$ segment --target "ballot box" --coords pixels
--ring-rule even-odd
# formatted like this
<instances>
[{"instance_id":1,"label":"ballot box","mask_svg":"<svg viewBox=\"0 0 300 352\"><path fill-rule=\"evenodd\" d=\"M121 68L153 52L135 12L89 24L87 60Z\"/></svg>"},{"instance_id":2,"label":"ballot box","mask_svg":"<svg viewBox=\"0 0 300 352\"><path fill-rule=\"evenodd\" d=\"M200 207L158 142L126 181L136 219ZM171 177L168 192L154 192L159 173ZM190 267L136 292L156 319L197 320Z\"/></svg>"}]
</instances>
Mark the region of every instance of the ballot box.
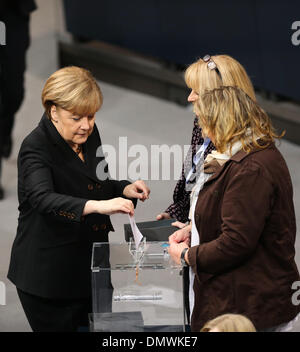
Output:
<instances>
[{"instance_id":1,"label":"ballot box","mask_svg":"<svg viewBox=\"0 0 300 352\"><path fill-rule=\"evenodd\" d=\"M90 330L100 332L174 332L184 331L184 313L182 267L173 262L167 251L168 244L164 242L148 242L144 239L136 250L134 241L122 243L94 243L92 258L92 289L93 311L90 317Z\"/></svg>"}]
</instances>

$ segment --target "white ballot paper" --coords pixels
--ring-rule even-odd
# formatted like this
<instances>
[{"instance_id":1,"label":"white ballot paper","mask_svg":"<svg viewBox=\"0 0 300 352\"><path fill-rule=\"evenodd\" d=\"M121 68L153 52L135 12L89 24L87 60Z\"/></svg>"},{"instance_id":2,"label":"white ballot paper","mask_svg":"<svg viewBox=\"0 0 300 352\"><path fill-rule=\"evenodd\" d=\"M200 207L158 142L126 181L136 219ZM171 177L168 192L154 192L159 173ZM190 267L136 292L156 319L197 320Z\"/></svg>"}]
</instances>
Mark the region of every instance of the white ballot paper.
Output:
<instances>
[{"instance_id":1,"label":"white ballot paper","mask_svg":"<svg viewBox=\"0 0 300 352\"><path fill-rule=\"evenodd\" d=\"M139 245L143 237L143 236L137 226L135 220L134 216L132 216L128 215L134 239L136 248L137 251L139 246Z\"/></svg>"}]
</instances>

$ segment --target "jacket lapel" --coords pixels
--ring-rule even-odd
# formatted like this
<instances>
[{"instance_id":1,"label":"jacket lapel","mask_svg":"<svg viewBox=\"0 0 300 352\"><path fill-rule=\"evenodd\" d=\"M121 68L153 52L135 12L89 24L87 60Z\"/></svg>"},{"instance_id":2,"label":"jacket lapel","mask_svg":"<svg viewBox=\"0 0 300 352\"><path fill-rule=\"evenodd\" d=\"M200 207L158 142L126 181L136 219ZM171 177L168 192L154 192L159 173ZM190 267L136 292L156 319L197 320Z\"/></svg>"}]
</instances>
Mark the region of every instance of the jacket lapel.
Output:
<instances>
[{"instance_id":1,"label":"jacket lapel","mask_svg":"<svg viewBox=\"0 0 300 352\"><path fill-rule=\"evenodd\" d=\"M205 182L204 186L208 185L210 183L214 180L218 178L223 172L227 167L228 163L229 165L230 159L223 164L223 166L220 166L214 174L212 174L212 176Z\"/></svg>"},{"instance_id":2,"label":"jacket lapel","mask_svg":"<svg viewBox=\"0 0 300 352\"><path fill-rule=\"evenodd\" d=\"M248 154L242 150L241 150L238 152L224 163L223 165L216 169L216 172L209 178L205 184L205 185L210 183L218 178L224 171L233 161L238 162L239 162L247 156Z\"/></svg>"},{"instance_id":3,"label":"jacket lapel","mask_svg":"<svg viewBox=\"0 0 300 352\"><path fill-rule=\"evenodd\" d=\"M102 149L102 145L99 133L96 125L95 123L94 128L92 133L89 137L87 141L84 145L85 157L86 162L86 166L90 174L93 178L95 181L103 180L98 178L96 172L98 164L104 159L105 159ZM97 149L101 146L101 152Z\"/></svg>"},{"instance_id":4,"label":"jacket lapel","mask_svg":"<svg viewBox=\"0 0 300 352\"><path fill-rule=\"evenodd\" d=\"M61 136L55 127L45 114L44 114L39 124L39 125L47 134L53 144L56 145L58 155L64 159L64 164L66 164L70 167L74 169L74 171L79 172L83 174L96 182L100 182L96 176L96 152L97 148L101 143L100 139L98 139L99 143L97 147L97 133L95 125L92 134L88 138L87 142L83 144L83 150L85 157L85 163L79 157L72 149L68 144Z\"/></svg>"}]
</instances>

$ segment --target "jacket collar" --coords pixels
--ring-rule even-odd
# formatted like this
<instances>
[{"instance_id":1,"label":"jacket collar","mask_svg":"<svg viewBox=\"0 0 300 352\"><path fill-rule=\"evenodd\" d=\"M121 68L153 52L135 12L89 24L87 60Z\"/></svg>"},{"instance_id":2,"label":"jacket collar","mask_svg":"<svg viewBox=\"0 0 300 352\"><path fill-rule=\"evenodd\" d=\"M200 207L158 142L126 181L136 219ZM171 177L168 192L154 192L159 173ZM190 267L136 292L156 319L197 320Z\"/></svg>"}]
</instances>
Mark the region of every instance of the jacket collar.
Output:
<instances>
[{"instance_id":1,"label":"jacket collar","mask_svg":"<svg viewBox=\"0 0 300 352\"><path fill-rule=\"evenodd\" d=\"M101 145L101 142L96 125L94 125L94 129L91 135L89 136L87 141L82 145L85 158L85 163L79 157L62 137L57 130L53 124L48 118L46 114L44 113L40 122L39 125L46 133L51 141L57 148L57 153L60 154L66 164L71 167L75 170L79 172L84 174L91 179L99 183L99 181L96 175L97 160L96 156L96 152L97 148Z\"/></svg>"},{"instance_id":2,"label":"jacket collar","mask_svg":"<svg viewBox=\"0 0 300 352\"><path fill-rule=\"evenodd\" d=\"M218 178L229 165L233 162L239 163L246 158L251 155L258 152L262 151L264 149L255 148L257 149L254 149L248 153L244 152L246 151L241 150L238 152L223 164L223 166L219 166L216 170L216 172L208 179L206 183L209 183L214 180ZM271 148L274 149L274 142L267 147L267 149Z\"/></svg>"},{"instance_id":3,"label":"jacket collar","mask_svg":"<svg viewBox=\"0 0 300 352\"><path fill-rule=\"evenodd\" d=\"M245 158L250 155L260 151L264 149L255 148L249 153L244 152L246 151L241 150L238 152L233 156L232 156L230 160L234 161L239 163L240 162ZM274 149L275 146L274 143L271 143L270 145L265 148L267 149ZM263 145L263 142L260 140L258 140L258 143L261 145Z\"/></svg>"}]
</instances>

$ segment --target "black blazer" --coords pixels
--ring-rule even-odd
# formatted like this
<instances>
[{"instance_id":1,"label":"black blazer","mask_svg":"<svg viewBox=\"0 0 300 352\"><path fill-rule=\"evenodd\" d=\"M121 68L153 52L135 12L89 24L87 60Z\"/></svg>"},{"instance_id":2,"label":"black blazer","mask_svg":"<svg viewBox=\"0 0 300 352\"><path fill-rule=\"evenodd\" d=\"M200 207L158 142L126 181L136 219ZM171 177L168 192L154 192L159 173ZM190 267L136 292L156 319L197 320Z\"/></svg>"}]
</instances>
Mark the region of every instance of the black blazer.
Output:
<instances>
[{"instance_id":1,"label":"black blazer","mask_svg":"<svg viewBox=\"0 0 300 352\"><path fill-rule=\"evenodd\" d=\"M85 162L83 162L60 135L50 120L44 115L39 124L25 139L21 146L18 158L18 182L19 214L17 233L12 249L8 278L21 290L41 297L52 298L83 298L91 295L91 258L93 242L108 242L108 234L113 228L110 221L109 216L97 214L82 216L83 209L87 200L105 200L122 196L124 187L130 183L126 181L118 181L107 179L101 182L96 175L96 169L100 162L106 163L102 152L100 137L96 126L83 147Z\"/></svg>"}]
</instances>

